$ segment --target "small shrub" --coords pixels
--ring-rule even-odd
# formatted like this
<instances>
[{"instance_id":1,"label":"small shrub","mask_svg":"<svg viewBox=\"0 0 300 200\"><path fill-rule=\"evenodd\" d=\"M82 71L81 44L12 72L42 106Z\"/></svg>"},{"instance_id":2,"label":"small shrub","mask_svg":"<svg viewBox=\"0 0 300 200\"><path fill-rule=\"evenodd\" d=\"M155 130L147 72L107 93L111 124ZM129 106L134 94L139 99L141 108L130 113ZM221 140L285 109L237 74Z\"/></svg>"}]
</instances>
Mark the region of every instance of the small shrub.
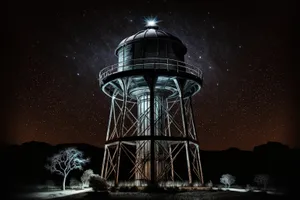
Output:
<instances>
[{"instance_id":1,"label":"small shrub","mask_svg":"<svg viewBox=\"0 0 300 200\"><path fill-rule=\"evenodd\" d=\"M21 186L22 190L31 191L36 191L34 192L41 190L48 190L50 188L47 184L45 185L38 185L35 187L30 186L26 187L22 187Z\"/></svg>"},{"instance_id":2,"label":"small shrub","mask_svg":"<svg viewBox=\"0 0 300 200\"><path fill-rule=\"evenodd\" d=\"M157 193L164 192L164 188L160 187L156 184L151 184L147 185L144 189L143 192L148 193Z\"/></svg>"},{"instance_id":3,"label":"small shrub","mask_svg":"<svg viewBox=\"0 0 300 200\"><path fill-rule=\"evenodd\" d=\"M255 183L259 186L263 186L263 189L266 190L270 179L270 176L267 174L257 174L259 175L255 175L254 180Z\"/></svg>"},{"instance_id":4,"label":"small shrub","mask_svg":"<svg viewBox=\"0 0 300 200\"><path fill-rule=\"evenodd\" d=\"M110 191L113 192L117 192L117 188L113 186L113 187L110 188Z\"/></svg>"},{"instance_id":5,"label":"small shrub","mask_svg":"<svg viewBox=\"0 0 300 200\"><path fill-rule=\"evenodd\" d=\"M134 181L134 185L136 186L140 186L144 187L147 186L148 181L143 179L138 179Z\"/></svg>"},{"instance_id":6,"label":"small shrub","mask_svg":"<svg viewBox=\"0 0 300 200\"><path fill-rule=\"evenodd\" d=\"M98 175L93 175L92 177L91 175L89 182L90 182L90 186L94 189L93 190L97 192L98 191L107 191L108 189L108 185L105 180Z\"/></svg>"},{"instance_id":7,"label":"small shrub","mask_svg":"<svg viewBox=\"0 0 300 200\"><path fill-rule=\"evenodd\" d=\"M249 191L253 191L254 188L249 184L247 184L245 189Z\"/></svg>"},{"instance_id":8,"label":"small shrub","mask_svg":"<svg viewBox=\"0 0 300 200\"><path fill-rule=\"evenodd\" d=\"M138 192L139 190L137 186L134 186L130 188L129 191L132 192Z\"/></svg>"},{"instance_id":9,"label":"small shrub","mask_svg":"<svg viewBox=\"0 0 300 200\"><path fill-rule=\"evenodd\" d=\"M233 183L234 185L236 178L230 174L223 174L221 178L220 179L220 183L224 184L226 186L224 187L230 188Z\"/></svg>"},{"instance_id":10,"label":"small shrub","mask_svg":"<svg viewBox=\"0 0 300 200\"><path fill-rule=\"evenodd\" d=\"M89 169L85 171L84 172L82 176L81 175L82 188L87 187L89 187L89 181L90 177L94 174L93 170Z\"/></svg>"},{"instance_id":11,"label":"small shrub","mask_svg":"<svg viewBox=\"0 0 300 200\"><path fill-rule=\"evenodd\" d=\"M54 182L55 181L49 180L47 180L45 184L46 188L45 186L45 189L50 190L57 189L57 187Z\"/></svg>"},{"instance_id":12,"label":"small shrub","mask_svg":"<svg viewBox=\"0 0 300 200\"><path fill-rule=\"evenodd\" d=\"M170 187L179 187L183 185L182 182L178 181L166 181L164 185L164 186L169 188Z\"/></svg>"},{"instance_id":13,"label":"small shrub","mask_svg":"<svg viewBox=\"0 0 300 200\"><path fill-rule=\"evenodd\" d=\"M191 186L188 181L183 181L181 186L186 187Z\"/></svg>"},{"instance_id":14,"label":"small shrub","mask_svg":"<svg viewBox=\"0 0 300 200\"><path fill-rule=\"evenodd\" d=\"M218 188L218 189L222 189L224 186L225 185L217 184L214 186Z\"/></svg>"},{"instance_id":15,"label":"small shrub","mask_svg":"<svg viewBox=\"0 0 300 200\"><path fill-rule=\"evenodd\" d=\"M130 190L128 186L121 186L119 189L120 192L129 192L129 190Z\"/></svg>"},{"instance_id":16,"label":"small shrub","mask_svg":"<svg viewBox=\"0 0 300 200\"><path fill-rule=\"evenodd\" d=\"M113 187L115 187L115 181L113 180L106 180L106 184L107 182L108 186Z\"/></svg>"},{"instance_id":17,"label":"small shrub","mask_svg":"<svg viewBox=\"0 0 300 200\"><path fill-rule=\"evenodd\" d=\"M213 184L211 180L205 185L208 187L213 187Z\"/></svg>"},{"instance_id":18,"label":"small shrub","mask_svg":"<svg viewBox=\"0 0 300 200\"><path fill-rule=\"evenodd\" d=\"M82 183L81 185L80 181L76 180L78 179L72 178L70 181L70 188L73 189L81 189L82 187Z\"/></svg>"},{"instance_id":19,"label":"small shrub","mask_svg":"<svg viewBox=\"0 0 300 200\"><path fill-rule=\"evenodd\" d=\"M200 182L195 182L191 185L194 187L201 187L202 185L202 183Z\"/></svg>"}]
</instances>

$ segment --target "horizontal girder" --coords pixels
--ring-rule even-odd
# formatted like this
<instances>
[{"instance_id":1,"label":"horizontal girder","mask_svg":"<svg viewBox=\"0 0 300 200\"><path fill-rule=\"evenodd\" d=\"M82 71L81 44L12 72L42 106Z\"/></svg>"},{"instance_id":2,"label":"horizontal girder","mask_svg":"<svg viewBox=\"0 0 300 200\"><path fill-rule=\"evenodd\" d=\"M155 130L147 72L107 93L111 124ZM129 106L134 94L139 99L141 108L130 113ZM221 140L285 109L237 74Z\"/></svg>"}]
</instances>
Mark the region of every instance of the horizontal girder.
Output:
<instances>
[{"instance_id":1,"label":"horizontal girder","mask_svg":"<svg viewBox=\"0 0 300 200\"><path fill-rule=\"evenodd\" d=\"M121 142L125 141L127 142L140 141L152 140L157 141L188 141L195 144L198 144L197 140L195 140L192 138L181 137L171 136L163 136L161 135L157 136L153 136L149 135L147 136L128 136L124 137L116 138L109 140L106 141L105 144L117 144L117 142Z\"/></svg>"}]
</instances>

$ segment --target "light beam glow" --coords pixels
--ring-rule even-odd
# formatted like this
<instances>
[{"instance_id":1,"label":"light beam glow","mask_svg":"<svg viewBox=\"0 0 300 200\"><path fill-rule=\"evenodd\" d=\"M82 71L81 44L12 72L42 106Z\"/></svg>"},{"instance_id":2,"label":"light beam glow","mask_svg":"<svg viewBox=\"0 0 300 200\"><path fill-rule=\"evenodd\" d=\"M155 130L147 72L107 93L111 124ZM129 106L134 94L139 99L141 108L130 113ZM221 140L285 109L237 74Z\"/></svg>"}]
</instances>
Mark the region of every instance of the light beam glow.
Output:
<instances>
[{"instance_id":1,"label":"light beam glow","mask_svg":"<svg viewBox=\"0 0 300 200\"><path fill-rule=\"evenodd\" d=\"M157 17L147 17L146 19L145 17L145 21L144 19L146 26L147 27L154 27L158 25L156 24L160 21L157 20Z\"/></svg>"}]
</instances>

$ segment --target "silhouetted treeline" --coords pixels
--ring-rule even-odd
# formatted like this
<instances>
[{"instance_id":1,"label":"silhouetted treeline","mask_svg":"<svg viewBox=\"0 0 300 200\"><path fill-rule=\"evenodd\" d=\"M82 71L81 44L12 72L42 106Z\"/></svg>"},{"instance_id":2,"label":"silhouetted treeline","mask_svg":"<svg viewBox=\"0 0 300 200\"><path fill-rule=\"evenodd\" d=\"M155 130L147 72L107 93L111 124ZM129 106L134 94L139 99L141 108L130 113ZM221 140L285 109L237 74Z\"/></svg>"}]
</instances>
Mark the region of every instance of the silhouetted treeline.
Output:
<instances>
[{"instance_id":1,"label":"silhouetted treeline","mask_svg":"<svg viewBox=\"0 0 300 200\"><path fill-rule=\"evenodd\" d=\"M271 178L271 185L275 187L286 187L291 188L297 186L300 175L300 149L291 149L287 146L278 143L270 142L269 143L254 147L253 151L244 151L234 148L222 151L201 151L200 153L202 164L205 182L211 181L215 184L219 184L219 180L222 174L228 173L236 176L236 184L240 185L253 184L253 179L255 174L269 174ZM103 152L103 148L100 148L86 144L63 144L55 146L40 142L30 142L20 145L13 145L5 150L1 163L4 167L5 181L11 188L21 185L43 184L48 180L54 180L56 183L61 184L61 176L50 174L44 167L48 157L58 152L62 149L69 146L73 146L84 152L86 157L91 157L91 162L85 166L85 169L92 169L95 173L100 174L102 165ZM127 172L130 166L130 162L122 159L121 179L126 179ZM68 179L74 177L80 180L80 176L82 175L82 171L74 170L69 174ZM178 173L183 175L187 172L183 164L182 170ZM177 158L185 163L183 154Z\"/></svg>"}]
</instances>

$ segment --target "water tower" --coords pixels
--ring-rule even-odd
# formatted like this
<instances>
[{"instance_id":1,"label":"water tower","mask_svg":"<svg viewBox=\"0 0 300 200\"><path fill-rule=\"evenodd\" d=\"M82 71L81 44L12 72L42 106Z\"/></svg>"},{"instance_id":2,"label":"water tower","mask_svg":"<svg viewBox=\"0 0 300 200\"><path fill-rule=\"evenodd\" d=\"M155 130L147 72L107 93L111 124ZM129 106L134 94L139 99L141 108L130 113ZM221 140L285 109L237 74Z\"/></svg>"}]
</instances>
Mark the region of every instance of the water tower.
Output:
<instances>
[{"instance_id":1,"label":"water tower","mask_svg":"<svg viewBox=\"0 0 300 200\"><path fill-rule=\"evenodd\" d=\"M195 126L192 104L192 96L201 90L202 82L202 73L200 69L184 62L184 57L187 51L186 46L176 37L171 34L159 29L155 21L149 21L144 29L121 41L115 51L118 60L117 64L106 67L100 71L99 77L101 90L111 98L111 103L101 175L108 180L112 178L117 186L119 182L120 170L128 166L122 166L124 158L130 161L132 167L128 172L128 180L145 180L153 184L166 181L184 180L178 172L185 168L186 180L190 184L196 181L203 183L203 179L199 148ZM181 158L180 164L175 164L177 157L181 153L184 157L184 163Z\"/></svg>"}]
</instances>

